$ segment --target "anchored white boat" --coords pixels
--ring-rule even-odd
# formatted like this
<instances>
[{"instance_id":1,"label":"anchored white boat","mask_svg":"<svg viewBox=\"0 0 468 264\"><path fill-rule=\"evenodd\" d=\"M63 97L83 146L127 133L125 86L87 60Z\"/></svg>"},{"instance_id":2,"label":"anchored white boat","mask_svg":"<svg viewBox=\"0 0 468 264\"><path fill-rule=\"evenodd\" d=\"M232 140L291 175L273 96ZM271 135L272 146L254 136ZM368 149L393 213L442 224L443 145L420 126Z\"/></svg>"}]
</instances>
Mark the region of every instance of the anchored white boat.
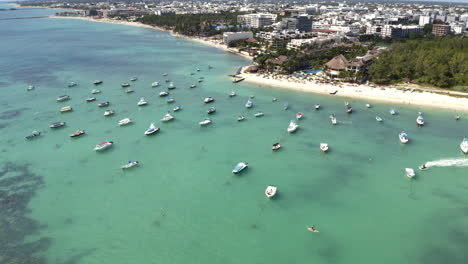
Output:
<instances>
[{"instance_id":1,"label":"anchored white boat","mask_svg":"<svg viewBox=\"0 0 468 264\"><path fill-rule=\"evenodd\" d=\"M178 111L182 108L180 107L182 106L178 105L172 110L174 111Z\"/></svg>"},{"instance_id":2,"label":"anchored white boat","mask_svg":"<svg viewBox=\"0 0 468 264\"><path fill-rule=\"evenodd\" d=\"M56 101L60 102L69 100L70 98L70 96L66 95L61 95L63 96L59 96L56 100Z\"/></svg>"},{"instance_id":3,"label":"anchored white boat","mask_svg":"<svg viewBox=\"0 0 468 264\"><path fill-rule=\"evenodd\" d=\"M196 88L198 86L194 83L192 83L190 87L191 88Z\"/></svg>"},{"instance_id":4,"label":"anchored white boat","mask_svg":"<svg viewBox=\"0 0 468 264\"><path fill-rule=\"evenodd\" d=\"M204 99L204 103L209 103L214 101L214 98L210 97L208 97Z\"/></svg>"},{"instance_id":5,"label":"anchored white boat","mask_svg":"<svg viewBox=\"0 0 468 264\"><path fill-rule=\"evenodd\" d=\"M337 120L334 114L333 114L331 115L330 116L331 122L334 126L335 125L337 124Z\"/></svg>"},{"instance_id":6,"label":"anchored white boat","mask_svg":"<svg viewBox=\"0 0 468 264\"><path fill-rule=\"evenodd\" d=\"M393 109L390 109L390 114L392 115L396 115L396 113L397 113L395 109L391 108Z\"/></svg>"},{"instance_id":7,"label":"anchored white boat","mask_svg":"<svg viewBox=\"0 0 468 264\"><path fill-rule=\"evenodd\" d=\"M29 85L27 89L27 91L31 91L35 89L35 86L31 85Z\"/></svg>"},{"instance_id":8,"label":"anchored white boat","mask_svg":"<svg viewBox=\"0 0 468 264\"><path fill-rule=\"evenodd\" d=\"M110 116L116 113L115 112L114 110L107 110L104 112L104 116Z\"/></svg>"},{"instance_id":9,"label":"anchored white boat","mask_svg":"<svg viewBox=\"0 0 468 264\"><path fill-rule=\"evenodd\" d=\"M409 140L407 133L404 131L403 131L399 133L399 139L401 143L406 144Z\"/></svg>"},{"instance_id":10,"label":"anchored white boat","mask_svg":"<svg viewBox=\"0 0 468 264\"><path fill-rule=\"evenodd\" d=\"M384 120L379 116L376 116L376 121L381 122Z\"/></svg>"},{"instance_id":11,"label":"anchored white boat","mask_svg":"<svg viewBox=\"0 0 468 264\"><path fill-rule=\"evenodd\" d=\"M254 114L255 117L259 117L264 116L264 113L262 112L258 112Z\"/></svg>"},{"instance_id":12,"label":"anchored white boat","mask_svg":"<svg viewBox=\"0 0 468 264\"><path fill-rule=\"evenodd\" d=\"M123 83L122 82L121 87L125 88L130 86L130 84L128 83Z\"/></svg>"},{"instance_id":13,"label":"anchored white boat","mask_svg":"<svg viewBox=\"0 0 468 264\"><path fill-rule=\"evenodd\" d=\"M316 110L319 110L320 108L320 104L316 104L315 107Z\"/></svg>"},{"instance_id":14,"label":"anchored white boat","mask_svg":"<svg viewBox=\"0 0 468 264\"><path fill-rule=\"evenodd\" d=\"M176 88L174 84L172 83L174 82L170 82L168 86L168 89L175 89Z\"/></svg>"},{"instance_id":15,"label":"anchored white boat","mask_svg":"<svg viewBox=\"0 0 468 264\"><path fill-rule=\"evenodd\" d=\"M171 114L167 113L161 120L161 121L166 122L174 119L174 118Z\"/></svg>"},{"instance_id":16,"label":"anchored white boat","mask_svg":"<svg viewBox=\"0 0 468 264\"><path fill-rule=\"evenodd\" d=\"M94 89L90 92L93 94L98 94L102 92L98 89Z\"/></svg>"},{"instance_id":17,"label":"anchored white boat","mask_svg":"<svg viewBox=\"0 0 468 264\"><path fill-rule=\"evenodd\" d=\"M461 149L463 153L468 154L468 138L464 138L460 145L460 149Z\"/></svg>"},{"instance_id":18,"label":"anchored white boat","mask_svg":"<svg viewBox=\"0 0 468 264\"><path fill-rule=\"evenodd\" d=\"M118 123L119 126L123 126L131 123L133 121L129 118L125 118L125 119L120 120Z\"/></svg>"},{"instance_id":19,"label":"anchored white boat","mask_svg":"<svg viewBox=\"0 0 468 264\"><path fill-rule=\"evenodd\" d=\"M161 129L157 127L153 124L155 123L151 123L149 127L144 133L146 135L151 135L159 131Z\"/></svg>"},{"instance_id":20,"label":"anchored white boat","mask_svg":"<svg viewBox=\"0 0 468 264\"><path fill-rule=\"evenodd\" d=\"M405 168L405 170L407 177L411 178L415 177L415 174L414 169L410 168Z\"/></svg>"},{"instance_id":21,"label":"anchored white boat","mask_svg":"<svg viewBox=\"0 0 468 264\"><path fill-rule=\"evenodd\" d=\"M110 102L109 101L105 101L105 102L98 103L98 107L103 107L111 105L110 104Z\"/></svg>"},{"instance_id":22,"label":"anchored white boat","mask_svg":"<svg viewBox=\"0 0 468 264\"><path fill-rule=\"evenodd\" d=\"M323 152L327 152L329 148L327 143L321 143L320 146L320 150Z\"/></svg>"},{"instance_id":23,"label":"anchored white boat","mask_svg":"<svg viewBox=\"0 0 468 264\"><path fill-rule=\"evenodd\" d=\"M296 114L296 119L298 120L302 118L303 117L303 113L300 112Z\"/></svg>"},{"instance_id":24,"label":"anchored white boat","mask_svg":"<svg viewBox=\"0 0 468 264\"><path fill-rule=\"evenodd\" d=\"M371 108L371 104L369 103L367 103L366 106L367 108Z\"/></svg>"},{"instance_id":25,"label":"anchored white boat","mask_svg":"<svg viewBox=\"0 0 468 264\"><path fill-rule=\"evenodd\" d=\"M241 172L248 167L248 163L244 162L239 162L241 163L238 163L232 171L235 174L237 174Z\"/></svg>"},{"instance_id":26,"label":"anchored white boat","mask_svg":"<svg viewBox=\"0 0 468 264\"><path fill-rule=\"evenodd\" d=\"M425 122L424 121L423 115L420 111L416 120L417 125L419 126L423 126Z\"/></svg>"},{"instance_id":27,"label":"anchored white boat","mask_svg":"<svg viewBox=\"0 0 468 264\"><path fill-rule=\"evenodd\" d=\"M139 102L136 104L139 106L147 105L147 103L144 98L143 96L142 98L140 98Z\"/></svg>"},{"instance_id":28,"label":"anchored white boat","mask_svg":"<svg viewBox=\"0 0 468 264\"><path fill-rule=\"evenodd\" d=\"M134 161L130 160L129 162L121 167L123 169L128 169L136 166L140 164L139 163L138 161Z\"/></svg>"},{"instance_id":29,"label":"anchored white boat","mask_svg":"<svg viewBox=\"0 0 468 264\"><path fill-rule=\"evenodd\" d=\"M199 122L199 125L204 126L210 124L212 122L209 118L205 118L203 121Z\"/></svg>"},{"instance_id":30,"label":"anchored white boat","mask_svg":"<svg viewBox=\"0 0 468 264\"><path fill-rule=\"evenodd\" d=\"M137 77L133 77L129 80L131 81L135 81L139 79Z\"/></svg>"},{"instance_id":31,"label":"anchored white boat","mask_svg":"<svg viewBox=\"0 0 468 264\"><path fill-rule=\"evenodd\" d=\"M272 146L272 150L277 150L281 148L281 147L280 143L274 143Z\"/></svg>"},{"instance_id":32,"label":"anchored white boat","mask_svg":"<svg viewBox=\"0 0 468 264\"><path fill-rule=\"evenodd\" d=\"M274 195L275 197L275 195L277 191L277 187L275 186L268 186L265 191L265 195L269 198L272 198Z\"/></svg>"},{"instance_id":33,"label":"anchored white boat","mask_svg":"<svg viewBox=\"0 0 468 264\"><path fill-rule=\"evenodd\" d=\"M158 87L160 85L159 82L155 81L157 82L154 82L150 85L153 87Z\"/></svg>"},{"instance_id":34,"label":"anchored white boat","mask_svg":"<svg viewBox=\"0 0 468 264\"><path fill-rule=\"evenodd\" d=\"M70 106L64 106L66 107L62 107L60 110L60 112L68 112L73 111L72 107Z\"/></svg>"},{"instance_id":35,"label":"anchored white boat","mask_svg":"<svg viewBox=\"0 0 468 264\"><path fill-rule=\"evenodd\" d=\"M162 97L169 95L169 92L163 91L159 93L159 96Z\"/></svg>"},{"instance_id":36,"label":"anchored white boat","mask_svg":"<svg viewBox=\"0 0 468 264\"><path fill-rule=\"evenodd\" d=\"M235 91L232 91L229 95L229 97L233 97L237 95L236 94Z\"/></svg>"},{"instance_id":37,"label":"anchored white boat","mask_svg":"<svg viewBox=\"0 0 468 264\"><path fill-rule=\"evenodd\" d=\"M245 116L241 115L240 115L237 120L239 121L243 121L245 118Z\"/></svg>"},{"instance_id":38,"label":"anchored white boat","mask_svg":"<svg viewBox=\"0 0 468 264\"><path fill-rule=\"evenodd\" d=\"M171 103L175 101L176 100L170 97L166 99L167 104L168 103Z\"/></svg>"},{"instance_id":39,"label":"anchored white boat","mask_svg":"<svg viewBox=\"0 0 468 264\"><path fill-rule=\"evenodd\" d=\"M251 108L253 105L253 101L250 100L250 99L246 102L245 107L247 108Z\"/></svg>"},{"instance_id":40,"label":"anchored white boat","mask_svg":"<svg viewBox=\"0 0 468 264\"><path fill-rule=\"evenodd\" d=\"M134 92L134 90L130 88L127 88L126 91L126 93L130 93Z\"/></svg>"},{"instance_id":41,"label":"anchored white boat","mask_svg":"<svg viewBox=\"0 0 468 264\"><path fill-rule=\"evenodd\" d=\"M298 126L292 119L287 129L288 133L292 133L296 131L299 126Z\"/></svg>"},{"instance_id":42,"label":"anchored white boat","mask_svg":"<svg viewBox=\"0 0 468 264\"><path fill-rule=\"evenodd\" d=\"M101 151L106 149L112 146L113 144L113 142L111 141L104 141L100 143L95 146L94 150L97 151Z\"/></svg>"},{"instance_id":43,"label":"anchored white boat","mask_svg":"<svg viewBox=\"0 0 468 264\"><path fill-rule=\"evenodd\" d=\"M48 127L53 128L58 128L63 126L67 123L65 122L55 122L53 123Z\"/></svg>"}]
</instances>

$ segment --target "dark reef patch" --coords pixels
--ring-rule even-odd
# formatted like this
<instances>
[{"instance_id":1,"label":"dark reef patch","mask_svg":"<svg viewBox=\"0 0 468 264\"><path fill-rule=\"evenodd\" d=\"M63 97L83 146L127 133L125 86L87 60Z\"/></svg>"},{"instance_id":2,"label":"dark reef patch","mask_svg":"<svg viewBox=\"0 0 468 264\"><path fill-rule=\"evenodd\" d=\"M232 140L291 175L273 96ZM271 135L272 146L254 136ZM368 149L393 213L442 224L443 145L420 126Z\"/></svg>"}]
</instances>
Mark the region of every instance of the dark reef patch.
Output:
<instances>
[{"instance_id":1,"label":"dark reef patch","mask_svg":"<svg viewBox=\"0 0 468 264\"><path fill-rule=\"evenodd\" d=\"M8 110L0 113L0 120L9 120L15 118L19 116L25 111L29 109L30 108L18 108L20 109Z\"/></svg>"}]
</instances>

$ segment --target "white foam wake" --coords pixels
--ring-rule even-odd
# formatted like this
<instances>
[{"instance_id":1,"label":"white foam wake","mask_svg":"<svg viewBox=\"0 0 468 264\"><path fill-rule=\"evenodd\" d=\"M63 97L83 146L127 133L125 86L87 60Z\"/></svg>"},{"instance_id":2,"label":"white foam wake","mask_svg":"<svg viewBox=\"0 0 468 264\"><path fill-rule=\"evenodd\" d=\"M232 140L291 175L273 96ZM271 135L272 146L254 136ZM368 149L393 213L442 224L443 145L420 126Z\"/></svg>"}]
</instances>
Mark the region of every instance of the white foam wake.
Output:
<instances>
[{"instance_id":1,"label":"white foam wake","mask_svg":"<svg viewBox=\"0 0 468 264\"><path fill-rule=\"evenodd\" d=\"M460 158L456 159L442 159L440 160L432 161L425 163L426 167L468 167L468 159Z\"/></svg>"}]
</instances>

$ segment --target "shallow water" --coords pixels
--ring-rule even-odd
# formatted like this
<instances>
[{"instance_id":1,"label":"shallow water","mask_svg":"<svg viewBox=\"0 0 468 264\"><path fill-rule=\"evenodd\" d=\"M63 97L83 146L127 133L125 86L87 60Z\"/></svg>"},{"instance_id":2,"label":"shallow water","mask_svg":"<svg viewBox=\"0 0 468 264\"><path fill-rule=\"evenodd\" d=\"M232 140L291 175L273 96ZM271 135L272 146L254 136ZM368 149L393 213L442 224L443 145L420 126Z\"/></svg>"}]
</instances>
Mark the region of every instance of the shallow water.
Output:
<instances>
[{"instance_id":1,"label":"shallow water","mask_svg":"<svg viewBox=\"0 0 468 264\"><path fill-rule=\"evenodd\" d=\"M249 62L244 59L198 43L172 37L166 33L144 28L61 19L14 20L0 21L0 45L1 99L0 125L1 161L4 168L0 174L1 195L11 201L0 209L1 218L15 221L0 228L20 227L21 232L9 228L5 239L19 246L0 253L3 260L23 256L44 258L44 263L265 263L351 263L463 263L467 261L468 171L466 167L433 167L425 171L416 171L417 177L410 181L404 174L404 168L445 159L465 159L457 145L468 133L468 115L464 112L460 121L453 120L454 111L413 106L376 103L368 110L364 101L349 99L356 113L346 114L342 98L291 91L245 83L232 84L228 76ZM170 95L177 101L169 105L156 95L166 87L164 71L177 87ZM288 135L286 128L297 111L305 114L296 133ZM103 80L96 102L86 103L95 79ZM177 104L183 107L172 122L162 124L159 120ZM217 108L211 125L201 128L197 123L207 116L206 111L211 105ZM116 144L107 151L96 154L92 147L104 140L112 140ZM106 118L97 103L108 99L116 115ZM240 161L249 162L250 167L240 175L232 175L231 170ZM264 196L267 185L277 185L279 195L270 201ZM152 121L162 130L152 137L142 135ZM119 168L130 159L141 161L141 166L126 171ZM414 123L419 111L425 112L426 126L420 128ZM398 133L405 129L411 141L404 146L398 142ZM43 131L43 136L28 142L23 138L33 130ZM135 122L127 127L118 127L117 121L127 116ZM71 140L67 135L84 128L88 134ZM119 85L129 81L135 92L127 95ZM48 124L66 120L66 127L50 130ZM331 146L328 154L319 153L320 142L326 142ZM250 95L255 95L253 108L249 110L243 106ZM54 99L63 94L71 95L71 101L59 103ZM61 114L58 110L65 105L73 106L74 112ZM331 112L336 114L339 124L333 127L328 119ZM276 152L271 152L271 143L280 142L284 147ZM203 103L203 97L212 96L217 100L208 106ZM202 76L206 79L196 89L188 88ZM143 108L136 105L141 96L150 103ZM320 233L311 233L305 228L315 224ZM399 114L391 117L388 110L397 107ZM256 111L264 111L265 117L253 118ZM78 87L66 88L69 81L78 82ZM240 113L248 118L242 122L235 121ZM161 87L151 88L152 81L160 81ZM231 99L227 96L233 89L239 94ZM36 85L35 91L25 91L29 84ZM375 121L376 114L385 119L381 124ZM313 110L316 103L323 105L320 111ZM291 106L288 111L282 109L286 101ZM22 190L21 200L12 198ZM128 80L133 76L139 77L135 83ZM42 9L33 12L56 12Z\"/></svg>"}]
</instances>

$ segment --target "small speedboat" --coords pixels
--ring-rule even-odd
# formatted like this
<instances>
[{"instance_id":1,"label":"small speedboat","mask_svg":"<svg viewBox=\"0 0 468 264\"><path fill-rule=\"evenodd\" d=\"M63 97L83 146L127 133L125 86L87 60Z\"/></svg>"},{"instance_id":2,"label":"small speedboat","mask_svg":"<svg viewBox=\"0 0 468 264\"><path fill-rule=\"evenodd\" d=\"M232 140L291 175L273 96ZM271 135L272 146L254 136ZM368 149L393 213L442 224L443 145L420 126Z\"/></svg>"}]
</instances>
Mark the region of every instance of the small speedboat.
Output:
<instances>
[{"instance_id":1,"label":"small speedboat","mask_svg":"<svg viewBox=\"0 0 468 264\"><path fill-rule=\"evenodd\" d=\"M207 111L208 114L212 114L216 112L216 108L212 107L210 107Z\"/></svg>"},{"instance_id":2,"label":"small speedboat","mask_svg":"<svg viewBox=\"0 0 468 264\"><path fill-rule=\"evenodd\" d=\"M67 85L69 88L74 87L78 85L74 82L71 82Z\"/></svg>"},{"instance_id":3,"label":"small speedboat","mask_svg":"<svg viewBox=\"0 0 468 264\"><path fill-rule=\"evenodd\" d=\"M86 102L91 102L96 100L96 98L94 97L90 97L86 99Z\"/></svg>"},{"instance_id":4,"label":"small speedboat","mask_svg":"<svg viewBox=\"0 0 468 264\"><path fill-rule=\"evenodd\" d=\"M298 120L302 118L303 117L303 113L300 112L296 114L296 119Z\"/></svg>"},{"instance_id":5,"label":"small speedboat","mask_svg":"<svg viewBox=\"0 0 468 264\"><path fill-rule=\"evenodd\" d=\"M105 107L110 105L110 102L108 101L104 101L106 102L102 102L98 104L98 107Z\"/></svg>"},{"instance_id":6,"label":"small speedboat","mask_svg":"<svg viewBox=\"0 0 468 264\"><path fill-rule=\"evenodd\" d=\"M201 70L198 68L195 70L198 72Z\"/></svg>"},{"instance_id":7,"label":"small speedboat","mask_svg":"<svg viewBox=\"0 0 468 264\"><path fill-rule=\"evenodd\" d=\"M416 120L417 125L419 126L423 126L425 122L424 121L423 115L420 111Z\"/></svg>"},{"instance_id":8,"label":"small speedboat","mask_svg":"<svg viewBox=\"0 0 468 264\"><path fill-rule=\"evenodd\" d=\"M288 133L292 133L296 131L299 126L298 126L292 119L287 129Z\"/></svg>"},{"instance_id":9,"label":"small speedboat","mask_svg":"<svg viewBox=\"0 0 468 264\"><path fill-rule=\"evenodd\" d=\"M31 91L35 89L35 86L31 85L29 85L27 89L27 91Z\"/></svg>"},{"instance_id":10,"label":"small speedboat","mask_svg":"<svg viewBox=\"0 0 468 264\"><path fill-rule=\"evenodd\" d=\"M320 146L320 150L323 152L327 152L329 148L327 143L321 143Z\"/></svg>"},{"instance_id":11,"label":"small speedboat","mask_svg":"<svg viewBox=\"0 0 468 264\"><path fill-rule=\"evenodd\" d=\"M162 76L168 76L168 73L163 73Z\"/></svg>"},{"instance_id":12,"label":"small speedboat","mask_svg":"<svg viewBox=\"0 0 468 264\"><path fill-rule=\"evenodd\" d=\"M390 109L390 114L392 115L396 115L396 113L397 113L395 109L391 108L393 109Z\"/></svg>"},{"instance_id":13,"label":"small speedboat","mask_svg":"<svg viewBox=\"0 0 468 264\"><path fill-rule=\"evenodd\" d=\"M98 89L94 89L90 92L93 94L98 94L102 92Z\"/></svg>"},{"instance_id":14,"label":"small speedboat","mask_svg":"<svg viewBox=\"0 0 468 264\"><path fill-rule=\"evenodd\" d=\"M277 150L281 148L281 147L280 143L274 143L272 146L272 150Z\"/></svg>"},{"instance_id":15,"label":"small speedboat","mask_svg":"<svg viewBox=\"0 0 468 264\"><path fill-rule=\"evenodd\" d=\"M60 112L68 112L73 111L72 107L70 106L64 106L66 107L62 107L60 110Z\"/></svg>"},{"instance_id":16,"label":"small speedboat","mask_svg":"<svg viewBox=\"0 0 468 264\"><path fill-rule=\"evenodd\" d=\"M468 138L464 138L460 145L460 147L461 151L465 154L468 154Z\"/></svg>"},{"instance_id":17,"label":"small speedboat","mask_svg":"<svg viewBox=\"0 0 468 264\"><path fill-rule=\"evenodd\" d=\"M199 78L198 81L200 83L204 81L204 79L203 78Z\"/></svg>"},{"instance_id":18,"label":"small speedboat","mask_svg":"<svg viewBox=\"0 0 468 264\"><path fill-rule=\"evenodd\" d=\"M122 82L121 87L126 88L124 87L128 87L131 85L128 83L123 83Z\"/></svg>"},{"instance_id":19,"label":"small speedboat","mask_svg":"<svg viewBox=\"0 0 468 264\"><path fill-rule=\"evenodd\" d=\"M255 117L259 117L264 116L264 113L262 112L258 112L254 114Z\"/></svg>"},{"instance_id":20,"label":"small speedboat","mask_svg":"<svg viewBox=\"0 0 468 264\"><path fill-rule=\"evenodd\" d=\"M381 122L384 120L379 116L376 116L375 120L376 118L376 121Z\"/></svg>"},{"instance_id":21,"label":"small speedboat","mask_svg":"<svg viewBox=\"0 0 468 264\"><path fill-rule=\"evenodd\" d=\"M403 131L399 133L399 138L400 142L406 144L409 140L407 133L404 131Z\"/></svg>"},{"instance_id":22,"label":"small speedboat","mask_svg":"<svg viewBox=\"0 0 468 264\"><path fill-rule=\"evenodd\" d=\"M271 197L275 196L277 189L277 187L275 186L268 186L265 191L265 195L269 198L273 198Z\"/></svg>"},{"instance_id":23,"label":"small speedboat","mask_svg":"<svg viewBox=\"0 0 468 264\"><path fill-rule=\"evenodd\" d=\"M113 144L113 142L111 141L104 141L100 143L95 146L94 150L97 151L101 151L106 149L112 146Z\"/></svg>"},{"instance_id":24,"label":"small speedboat","mask_svg":"<svg viewBox=\"0 0 468 264\"><path fill-rule=\"evenodd\" d=\"M174 109L173 107L173 111L177 111L181 110L181 106L179 105L177 105Z\"/></svg>"},{"instance_id":25,"label":"small speedboat","mask_svg":"<svg viewBox=\"0 0 468 264\"><path fill-rule=\"evenodd\" d=\"M210 124L212 122L209 118L205 118L203 121L199 122L199 125L204 126Z\"/></svg>"},{"instance_id":26,"label":"small speedboat","mask_svg":"<svg viewBox=\"0 0 468 264\"><path fill-rule=\"evenodd\" d=\"M103 81L101 80L96 80L92 83L94 83L94 85L99 85L103 83Z\"/></svg>"},{"instance_id":27,"label":"small speedboat","mask_svg":"<svg viewBox=\"0 0 468 264\"><path fill-rule=\"evenodd\" d=\"M287 103L286 102L283 106L284 111L285 110L288 110L289 108L289 104Z\"/></svg>"},{"instance_id":28,"label":"small speedboat","mask_svg":"<svg viewBox=\"0 0 468 264\"><path fill-rule=\"evenodd\" d=\"M346 112L347 113L352 113L353 110L352 107L347 107Z\"/></svg>"},{"instance_id":29,"label":"small speedboat","mask_svg":"<svg viewBox=\"0 0 468 264\"><path fill-rule=\"evenodd\" d=\"M136 166L140 164L139 163L138 161L134 161L130 160L129 162L121 167L123 169L128 169Z\"/></svg>"},{"instance_id":30,"label":"small speedboat","mask_svg":"<svg viewBox=\"0 0 468 264\"><path fill-rule=\"evenodd\" d=\"M130 88L127 88L126 91L126 93L130 93L134 92L134 90Z\"/></svg>"},{"instance_id":31,"label":"small speedboat","mask_svg":"<svg viewBox=\"0 0 468 264\"><path fill-rule=\"evenodd\" d=\"M137 77L133 77L129 80L131 81L135 81L139 79Z\"/></svg>"},{"instance_id":32,"label":"small speedboat","mask_svg":"<svg viewBox=\"0 0 468 264\"><path fill-rule=\"evenodd\" d=\"M237 120L238 121L243 121L245 118L245 116L241 115L240 115Z\"/></svg>"},{"instance_id":33,"label":"small speedboat","mask_svg":"<svg viewBox=\"0 0 468 264\"><path fill-rule=\"evenodd\" d=\"M151 135L159 131L161 129L157 127L153 124L155 123L151 123L149 127L144 133L146 135Z\"/></svg>"},{"instance_id":34,"label":"small speedboat","mask_svg":"<svg viewBox=\"0 0 468 264\"><path fill-rule=\"evenodd\" d=\"M176 100L170 97L169 96L166 100L167 103L171 103L175 101Z\"/></svg>"},{"instance_id":35,"label":"small speedboat","mask_svg":"<svg viewBox=\"0 0 468 264\"><path fill-rule=\"evenodd\" d=\"M114 110L107 110L104 112L104 116L110 116L116 113L115 112Z\"/></svg>"},{"instance_id":36,"label":"small speedboat","mask_svg":"<svg viewBox=\"0 0 468 264\"><path fill-rule=\"evenodd\" d=\"M237 95L236 94L233 90L229 95L229 97L233 97Z\"/></svg>"},{"instance_id":37,"label":"small speedboat","mask_svg":"<svg viewBox=\"0 0 468 264\"><path fill-rule=\"evenodd\" d=\"M41 134L41 132L35 131L34 131L29 135L25 137L25 138L29 140L40 136Z\"/></svg>"},{"instance_id":38,"label":"small speedboat","mask_svg":"<svg viewBox=\"0 0 468 264\"><path fill-rule=\"evenodd\" d=\"M163 91L159 93L159 96L162 97L169 95L169 92Z\"/></svg>"},{"instance_id":39,"label":"small speedboat","mask_svg":"<svg viewBox=\"0 0 468 264\"><path fill-rule=\"evenodd\" d=\"M170 82L168 86L169 91L171 89L175 89L176 88L173 83L174 82Z\"/></svg>"},{"instance_id":40,"label":"small speedboat","mask_svg":"<svg viewBox=\"0 0 468 264\"><path fill-rule=\"evenodd\" d=\"M204 103L209 103L214 101L214 98L210 97L208 97L204 99Z\"/></svg>"},{"instance_id":41,"label":"small speedboat","mask_svg":"<svg viewBox=\"0 0 468 264\"><path fill-rule=\"evenodd\" d=\"M459 115L455 115L457 116L454 116L454 118L456 121L460 120L460 116Z\"/></svg>"},{"instance_id":42,"label":"small speedboat","mask_svg":"<svg viewBox=\"0 0 468 264\"><path fill-rule=\"evenodd\" d=\"M119 126L123 126L131 123L133 121L129 118L125 118L125 119L120 120L118 123Z\"/></svg>"},{"instance_id":43,"label":"small speedboat","mask_svg":"<svg viewBox=\"0 0 468 264\"><path fill-rule=\"evenodd\" d=\"M316 110L319 110L320 108L320 104L316 104L315 107Z\"/></svg>"},{"instance_id":44,"label":"small speedboat","mask_svg":"<svg viewBox=\"0 0 468 264\"><path fill-rule=\"evenodd\" d=\"M331 122L334 126L335 125L337 124L337 120L334 114L333 114L331 115L330 116Z\"/></svg>"},{"instance_id":45,"label":"small speedboat","mask_svg":"<svg viewBox=\"0 0 468 264\"><path fill-rule=\"evenodd\" d=\"M160 85L159 82L154 82L150 85L153 87L158 87Z\"/></svg>"},{"instance_id":46,"label":"small speedboat","mask_svg":"<svg viewBox=\"0 0 468 264\"><path fill-rule=\"evenodd\" d=\"M147 105L147 103L143 97L141 98L140 99L137 104L138 106L142 106Z\"/></svg>"},{"instance_id":47,"label":"small speedboat","mask_svg":"<svg viewBox=\"0 0 468 264\"><path fill-rule=\"evenodd\" d=\"M194 83L192 83L190 87L191 88L196 88L198 86Z\"/></svg>"},{"instance_id":48,"label":"small speedboat","mask_svg":"<svg viewBox=\"0 0 468 264\"><path fill-rule=\"evenodd\" d=\"M411 178L415 177L415 174L414 169L410 168L405 168L405 170L407 177Z\"/></svg>"},{"instance_id":49,"label":"small speedboat","mask_svg":"<svg viewBox=\"0 0 468 264\"><path fill-rule=\"evenodd\" d=\"M63 96L59 96L56 100L59 102L66 101L70 99L70 96L66 95L61 95Z\"/></svg>"},{"instance_id":50,"label":"small speedboat","mask_svg":"<svg viewBox=\"0 0 468 264\"><path fill-rule=\"evenodd\" d=\"M82 135L86 133L85 132L84 130L77 130L76 132L70 135L70 137L74 138L72 137L77 137Z\"/></svg>"},{"instance_id":51,"label":"small speedboat","mask_svg":"<svg viewBox=\"0 0 468 264\"><path fill-rule=\"evenodd\" d=\"M277 100L277 98L272 98L272 102L276 102Z\"/></svg>"},{"instance_id":52,"label":"small speedboat","mask_svg":"<svg viewBox=\"0 0 468 264\"><path fill-rule=\"evenodd\" d=\"M371 108L371 104L369 103L367 103L366 106L367 108Z\"/></svg>"},{"instance_id":53,"label":"small speedboat","mask_svg":"<svg viewBox=\"0 0 468 264\"><path fill-rule=\"evenodd\" d=\"M52 123L49 127L52 128L56 128L64 126L66 123L67 122L56 122Z\"/></svg>"},{"instance_id":54,"label":"small speedboat","mask_svg":"<svg viewBox=\"0 0 468 264\"><path fill-rule=\"evenodd\" d=\"M251 108L253 105L253 101L250 100L250 99L246 102L245 107L247 108Z\"/></svg>"},{"instance_id":55,"label":"small speedboat","mask_svg":"<svg viewBox=\"0 0 468 264\"><path fill-rule=\"evenodd\" d=\"M174 118L171 114L167 113L161 120L161 121L165 122L173 120Z\"/></svg>"},{"instance_id":56,"label":"small speedboat","mask_svg":"<svg viewBox=\"0 0 468 264\"><path fill-rule=\"evenodd\" d=\"M238 163L232 171L235 174L237 174L241 172L248 167L248 163L244 162L239 162L241 163Z\"/></svg>"}]
</instances>

